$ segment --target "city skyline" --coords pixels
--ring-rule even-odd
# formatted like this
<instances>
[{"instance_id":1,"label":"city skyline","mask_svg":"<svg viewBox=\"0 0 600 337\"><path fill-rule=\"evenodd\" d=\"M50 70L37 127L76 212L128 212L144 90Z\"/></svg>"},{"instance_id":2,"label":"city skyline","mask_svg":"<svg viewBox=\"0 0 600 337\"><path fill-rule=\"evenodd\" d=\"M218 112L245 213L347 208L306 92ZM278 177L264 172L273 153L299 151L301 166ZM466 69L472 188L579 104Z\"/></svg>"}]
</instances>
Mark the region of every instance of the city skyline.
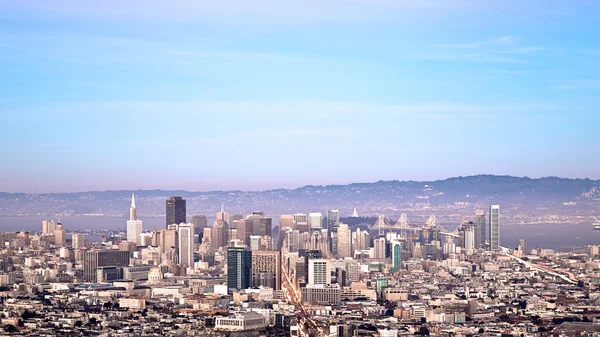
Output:
<instances>
[{"instance_id":1,"label":"city skyline","mask_svg":"<svg viewBox=\"0 0 600 337\"><path fill-rule=\"evenodd\" d=\"M478 2L360 1L259 2L251 5L238 0L206 5L183 1L182 8L152 1L139 6L132 3L55 1L51 3L8 1L2 4L0 59L4 65L0 110L6 121L0 127L3 183L0 190L11 192L57 192L124 189L249 190L384 180L425 180L485 173L535 177L556 176L598 179L599 152L594 135L600 118L597 112L600 77L598 65L599 37L590 33L598 20L598 3L587 1L572 3L531 1L503 3ZM214 165L207 161L225 155L229 158L261 158L238 165Z\"/></svg>"}]
</instances>

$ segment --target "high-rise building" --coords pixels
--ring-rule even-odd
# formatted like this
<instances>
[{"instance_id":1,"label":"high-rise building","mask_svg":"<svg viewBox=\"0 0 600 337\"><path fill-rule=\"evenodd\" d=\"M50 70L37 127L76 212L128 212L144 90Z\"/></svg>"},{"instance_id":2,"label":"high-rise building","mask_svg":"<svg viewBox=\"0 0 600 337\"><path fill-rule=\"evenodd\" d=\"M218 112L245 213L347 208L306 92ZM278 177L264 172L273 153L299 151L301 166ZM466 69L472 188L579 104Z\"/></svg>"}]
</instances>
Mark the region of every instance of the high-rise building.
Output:
<instances>
[{"instance_id":1,"label":"high-rise building","mask_svg":"<svg viewBox=\"0 0 600 337\"><path fill-rule=\"evenodd\" d=\"M193 267L194 263L194 225L190 223L183 223L178 226L178 250L179 264L189 267Z\"/></svg>"},{"instance_id":2,"label":"high-rise building","mask_svg":"<svg viewBox=\"0 0 600 337\"><path fill-rule=\"evenodd\" d=\"M327 215L327 229L331 231L332 231L332 229L336 228L339 223L340 223L340 214L339 210L328 210Z\"/></svg>"},{"instance_id":3,"label":"high-rise building","mask_svg":"<svg viewBox=\"0 0 600 337\"><path fill-rule=\"evenodd\" d=\"M374 240L373 241L374 245L373 249L374 253L372 257L372 258L379 259L384 259L386 256L386 240L383 236Z\"/></svg>"},{"instance_id":4,"label":"high-rise building","mask_svg":"<svg viewBox=\"0 0 600 337\"><path fill-rule=\"evenodd\" d=\"M279 251L252 251L252 286L257 287L262 286L271 288L275 290L281 290L281 254Z\"/></svg>"},{"instance_id":5,"label":"high-rise building","mask_svg":"<svg viewBox=\"0 0 600 337\"><path fill-rule=\"evenodd\" d=\"M171 196L166 202L166 226L174 224L187 223L186 216L186 200L179 196Z\"/></svg>"},{"instance_id":6,"label":"high-rise building","mask_svg":"<svg viewBox=\"0 0 600 337\"><path fill-rule=\"evenodd\" d=\"M294 216L290 214L281 214L280 217L279 225L280 229L282 232L289 228L291 229L295 229L294 222L295 224L294 217Z\"/></svg>"},{"instance_id":7,"label":"high-rise building","mask_svg":"<svg viewBox=\"0 0 600 337\"><path fill-rule=\"evenodd\" d=\"M127 242L135 242L139 246L141 245L142 221L138 220L136 211L135 198L133 194L132 195L130 210L130 217L127 223Z\"/></svg>"},{"instance_id":8,"label":"high-rise building","mask_svg":"<svg viewBox=\"0 0 600 337\"><path fill-rule=\"evenodd\" d=\"M392 267L393 271L397 271L400 270L401 266L401 259L402 245L400 241L392 241L391 246L392 263Z\"/></svg>"},{"instance_id":9,"label":"high-rise building","mask_svg":"<svg viewBox=\"0 0 600 337\"><path fill-rule=\"evenodd\" d=\"M56 228L54 232L55 244L57 246L62 247L65 245L66 241L65 231L64 231L62 223L58 222L56 225Z\"/></svg>"},{"instance_id":10,"label":"high-rise building","mask_svg":"<svg viewBox=\"0 0 600 337\"><path fill-rule=\"evenodd\" d=\"M527 244L525 239L519 239L518 241L518 245L517 250L521 252L523 254L527 254Z\"/></svg>"},{"instance_id":11,"label":"high-rise building","mask_svg":"<svg viewBox=\"0 0 600 337\"><path fill-rule=\"evenodd\" d=\"M117 267L128 266L130 262L130 251L111 250L109 251L88 251L84 253L83 264L83 276L84 282L90 282L94 283L97 282L97 271L99 267Z\"/></svg>"},{"instance_id":12,"label":"high-rise building","mask_svg":"<svg viewBox=\"0 0 600 337\"><path fill-rule=\"evenodd\" d=\"M353 241L352 247L356 250L368 250L370 246L370 235L368 231L362 230L360 228L356 228L358 229L353 233L352 237Z\"/></svg>"},{"instance_id":13,"label":"high-rise building","mask_svg":"<svg viewBox=\"0 0 600 337\"><path fill-rule=\"evenodd\" d=\"M152 246L159 246L159 251L161 254L165 254L171 250L171 248L175 248L178 244L177 239L177 231L174 229L164 229L162 230L154 230L152 233Z\"/></svg>"},{"instance_id":14,"label":"high-rise building","mask_svg":"<svg viewBox=\"0 0 600 337\"><path fill-rule=\"evenodd\" d=\"M263 212L255 211L250 214L245 218L252 221L252 235L262 235L260 236L268 235L272 235L272 219L264 216Z\"/></svg>"},{"instance_id":15,"label":"high-rise building","mask_svg":"<svg viewBox=\"0 0 600 337\"><path fill-rule=\"evenodd\" d=\"M308 216L304 213L295 213L297 214L293 214L293 216L296 228L298 230L301 232L305 232L309 231L308 218Z\"/></svg>"},{"instance_id":16,"label":"high-rise building","mask_svg":"<svg viewBox=\"0 0 600 337\"><path fill-rule=\"evenodd\" d=\"M352 250L352 234L351 230L347 224L340 223L337 225L337 255L342 258L349 257L353 257Z\"/></svg>"},{"instance_id":17,"label":"high-rise building","mask_svg":"<svg viewBox=\"0 0 600 337\"><path fill-rule=\"evenodd\" d=\"M75 249L80 249L85 247L85 243L84 234L78 233L74 233L72 236L72 248Z\"/></svg>"},{"instance_id":18,"label":"high-rise building","mask_svg":"<svg viewBox=\"0 0 600 337\"><path fill-rule=\"evenodd\" d=\"M312 284L314 285L319 284L324 285L331 284L330 264L330 260L324 259L308 259L308 284Z\"/></svg>"},{"instance_id":19,"label":"high-rise building","mask_svg":"<svg viewBox=\"0 0 600 337\"><path fill-rule=\"evenodd\" d=\"M56 227L56 225L54 221L52 220L43 220L42 223L42 234L45 235L53 235L55 231Z\"/></svg>"},{"instance_id":20,"label":"high-rise building","mask_svg":"<svg viewBox=\"0 0 600 337\"><path fill-rule=\"evenodd\" d=\"M228 226L227 222L223 220L217 219L213 224L211 231L211 249L217 250L221 247L227 246L227 242Z\"/></svg>"},{"instance_id":21,"label":"high-rise building","mask_svg":"<svg viewBox=\"0 0 600 337\"><path fill-rule=\"evenodd\" d=\"M194 233L196 234L197 238L197 242L201 243L202 242L204 230L207 226L207 219L206 215L193 215L191 219L191 222L194 226Z\"/></svg>"},{"instance_id":22,"label":"high-rise building","mask_svg":"<svg viewBox=\"0 0 600 337\"><path fill-rule=\"evenodd\" d=\"M237 238L243 242L243 244L249 246L250 244L250 238L253 234L253 220L245 219L240 219L235 221L235 225L237 230Z\"/></svg>"},{"instance_id":23,"label":"high-rise building","mask_svg":"<svg viewBox=\"0 0 600 337\"><path fill-rule=\"evenodd\" d=\"M319 212L315 213L309 213L308 217L308 221L311 232L313 230L318 230L322 229L323 215Z\"/></svg>"},{"instance_id":24,"label":"high-rise building","mask_svg":"<svg viewBox=\"0 0 600 337\"><path fill-rule=\"evenodd\" d=\"M499 245L500 243L499 222L499 205L491 205L489 215L489 231L490 235L489 240L489 246L491 251L497 251L501 250Z\"/></svg>"},{"instance_id":25,"label":"high-rise building","mask_svg":"<svg viewBox=\"0 0 600 337\"><path fill-rule=\"evenodd\" d=\"M243 247L231 247L227 249L227 279L228 289L231 293L236 290L246 289L251 286L252 268L252 251Z\"/></svg>"},{"instance_id":26,"label":"high-rise building","mask_svg":"<svg viewBox=\"0 0 600 337\"><path fill-rule=\"evenodd\" d=\"M224 207L224 205L222 204L220 212L217 212L216 216L216 220L219 221L219 220L229 223L229 213L225 212Z\"/></svg>"},{"instance_id":27,"label":"high-rise building","mask_svg":"<svg viewBox=\"0 0 600 337\"><path fill-rule=\"evenodd\" d=\"M475 249L475 228L472 224L468 224L464 229L464 243L463 247L467 250L471 250Z\"/></svg>"},{"instance_id":28,"label":"high-rise building","mask_svg":"<svg viewBox=\"0 0 600 337\"><path fill-rule=\"evenodd\" d=\"M486 223L485 214L483 210L477 210L476 215L474 234L474 249L484 249L486 240Z\"/></svg>"}]
</instances>

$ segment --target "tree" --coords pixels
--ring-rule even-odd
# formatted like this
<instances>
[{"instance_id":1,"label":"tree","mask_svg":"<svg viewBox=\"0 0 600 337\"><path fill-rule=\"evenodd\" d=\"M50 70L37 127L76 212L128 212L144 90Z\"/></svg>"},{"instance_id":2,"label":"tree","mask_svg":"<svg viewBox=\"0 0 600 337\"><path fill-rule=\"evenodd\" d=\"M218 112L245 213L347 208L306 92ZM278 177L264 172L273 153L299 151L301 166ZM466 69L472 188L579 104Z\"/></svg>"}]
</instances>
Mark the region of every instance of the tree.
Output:
<instances>
[{"instance_id":1,"label":"tree","mask_svg":"<svg viewBox=\"0 0 600 337\"><path fill-rule=\"evenodd\" d=\"M486 331L482 328L480 328L478 331L479 334L482 334Z\"/></svg>"},{"instance_id":2,"label":"tree","mask_svg":"<svg viewBox=\"0 0 600 337\"><path fill-rule=\"evenodd\" d=\"M421 324L423 324L427 323L427 319L425 317L421 317Z\"/></svg>"},{"instance_id":3,"label":"tree","mask_svg":"<svg viewBox=\"0 0 600 337\"><path fill-rule=\"evenodd\" d=\"M84 324L83 323L81 320L77 320L74 325L74 326L79 328L80 327Z\"/></svg>"},{"instance_id":4,"label":"tree","mask_svg":"<svg viewBox=\"0 0 600 337\"><path fill-rule=\"evenodd\" d=\"M12 333L16 332L17 330L15 326L11 324L7 324L9 325L4 326L4 330L7 332Z\"/></svg>"}]
</instances>

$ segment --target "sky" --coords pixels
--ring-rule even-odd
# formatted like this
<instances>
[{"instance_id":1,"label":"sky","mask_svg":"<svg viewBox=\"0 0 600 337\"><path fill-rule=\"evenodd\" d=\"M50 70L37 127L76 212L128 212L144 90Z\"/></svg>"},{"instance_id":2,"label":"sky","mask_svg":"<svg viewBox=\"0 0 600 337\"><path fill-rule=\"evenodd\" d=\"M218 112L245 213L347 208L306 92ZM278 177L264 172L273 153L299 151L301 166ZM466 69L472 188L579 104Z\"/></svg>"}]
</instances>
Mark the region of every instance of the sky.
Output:
<instances>
[{"instance_id":1,"label":"sky","mask_svg":"<svg viewBox=\"0 0 600 337\"><path fill-rule=\"evenodd\" d=\"M432 180L477 174L496 174L535 177L552 176L600 179L600 1L355 0L280 0L162 1L154 0L54 1L0 0L0 191L36 193L126 189L251 190L386 180Z\"/></svg>"}]
</instances>

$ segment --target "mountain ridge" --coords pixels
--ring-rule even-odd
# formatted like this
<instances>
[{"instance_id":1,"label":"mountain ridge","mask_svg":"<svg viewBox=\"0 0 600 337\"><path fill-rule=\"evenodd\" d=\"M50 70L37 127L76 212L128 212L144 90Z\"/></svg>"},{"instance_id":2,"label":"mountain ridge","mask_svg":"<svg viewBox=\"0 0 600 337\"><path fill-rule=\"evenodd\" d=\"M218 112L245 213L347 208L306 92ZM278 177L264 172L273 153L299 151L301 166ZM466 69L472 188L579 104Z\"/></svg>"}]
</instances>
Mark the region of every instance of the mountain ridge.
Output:
<instances>
[{"instance_id":1,"label":"mountain ridge","mask_svg":"<svg viewBox=\"0 0 600 337\"><path fill-rule=\"evenodd\" d=\"M213 214L220 210L222 203L232 213L246 214L251 211L262 210L269 214L286 214L298 212L325 211L329 209L340 209L347 215L355 208L364 215L401 213L451 215L469 214L493 204L501 204L506 216L535 218L549 214L555 216L580 216L600 213L600 179L545 177L540 178L518 177L506 175L483 175L462 176L432 181L419 181L381 180L376 182L327 185L308 185L295 188L258 191L227 190L209 191L163 190L118 190L54 193L0 193L0 215L27 215L46 214L63 216L93 214L97 215L122 216L127 214L131 193L135 193L139 213L151 216L159 216L164 214L166 199L172 195L180 195L187 199L188 214Z\"/></svg>"}]
</instances>

